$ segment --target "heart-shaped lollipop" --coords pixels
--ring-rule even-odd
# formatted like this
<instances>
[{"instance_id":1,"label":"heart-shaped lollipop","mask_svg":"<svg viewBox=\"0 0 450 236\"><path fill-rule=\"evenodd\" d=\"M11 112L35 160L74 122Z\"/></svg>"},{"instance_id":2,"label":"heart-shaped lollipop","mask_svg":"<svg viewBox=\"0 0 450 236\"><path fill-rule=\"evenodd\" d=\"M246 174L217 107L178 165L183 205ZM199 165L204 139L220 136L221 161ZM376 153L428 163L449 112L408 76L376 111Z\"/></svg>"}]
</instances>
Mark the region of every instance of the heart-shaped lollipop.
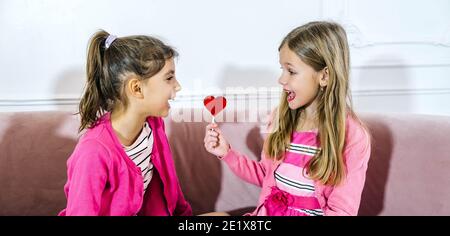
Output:
<instances>
[{"instance_id":1,"label":"heart-shaped lollipop","mask_svg":"<svg viewBox=\"0 0 450 236\"><path fill-rule=\"evenodd\" d=\"M212 96L208 96L204 98L204 105L210 112L213 117L213 123L214 121L214 117L223 110L226 106L227 102L225 97L221 96L217 97Z\"/></svg>"}]
</instances>

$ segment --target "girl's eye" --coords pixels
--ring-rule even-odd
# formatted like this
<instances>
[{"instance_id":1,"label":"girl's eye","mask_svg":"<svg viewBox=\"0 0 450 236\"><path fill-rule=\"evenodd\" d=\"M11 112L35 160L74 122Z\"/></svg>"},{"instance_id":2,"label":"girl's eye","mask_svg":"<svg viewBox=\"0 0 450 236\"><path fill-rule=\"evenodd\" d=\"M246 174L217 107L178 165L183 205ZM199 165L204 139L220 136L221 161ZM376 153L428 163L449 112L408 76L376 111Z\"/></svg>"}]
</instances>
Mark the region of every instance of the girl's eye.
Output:
<instances>
[{"instance_id":1,"label":"girl's eye","mask_svg":"<svg viewBox=\"0 0 450 236\"><path fill-rule=\"evenodd\" d=\"M287 69L287 70L290 75L294 75L297 74L296 72L291 69ZM284 70L286 68L280 67L281 70Z\"/></svg>"},{"instance_id":2,"label":"girl's eye","mask_svg":"<svg viewBox=\"0 0 450 236\"><path fill-rule=\"evenodd\" d=\"M173 78L174 77L170 77L166 79L169 81L173 79Z\"/></svg>"}]
</instances>

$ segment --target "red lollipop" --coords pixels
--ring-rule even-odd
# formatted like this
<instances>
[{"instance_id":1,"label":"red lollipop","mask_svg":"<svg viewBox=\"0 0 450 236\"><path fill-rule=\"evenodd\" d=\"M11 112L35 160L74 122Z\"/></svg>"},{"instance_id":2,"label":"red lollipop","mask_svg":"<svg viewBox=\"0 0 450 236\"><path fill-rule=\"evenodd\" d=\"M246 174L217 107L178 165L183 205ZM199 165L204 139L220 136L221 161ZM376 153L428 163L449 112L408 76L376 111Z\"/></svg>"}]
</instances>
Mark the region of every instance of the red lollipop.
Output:
<instances>
[{"instance_id":1,"label":"red lollipop","mask_svg":"<svg viewBox=\"0 0 450 236\"><path fill-rule=\"evenodd\" d=\"M213 123L215 122L214 120L215 116L223 110L226 106L227 102L225 97L221 96L217 97L212 96L208 96L204 98L204 105L206 109L210 111L210 112L213 117L212 121Z\"/></svg>"}]
</instances>

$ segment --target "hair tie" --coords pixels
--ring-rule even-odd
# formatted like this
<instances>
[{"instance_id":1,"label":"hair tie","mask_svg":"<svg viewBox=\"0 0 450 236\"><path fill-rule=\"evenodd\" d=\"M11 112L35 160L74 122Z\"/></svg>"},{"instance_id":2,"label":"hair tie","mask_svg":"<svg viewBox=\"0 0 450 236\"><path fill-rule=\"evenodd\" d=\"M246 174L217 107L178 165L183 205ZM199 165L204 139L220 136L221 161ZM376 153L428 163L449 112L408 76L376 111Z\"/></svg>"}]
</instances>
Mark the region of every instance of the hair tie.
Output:
<instances>
[{"instance_id":1,"label":"hair tie","mask_svg":"<svg viewBox=\"0 0 450 236\"><path fill-rule=\"evenodd\" d=\"M117 36L113 35L109 35L105 41L105 48L108 49L111 45L117 38Z\"/></svg>"}]
</instances>

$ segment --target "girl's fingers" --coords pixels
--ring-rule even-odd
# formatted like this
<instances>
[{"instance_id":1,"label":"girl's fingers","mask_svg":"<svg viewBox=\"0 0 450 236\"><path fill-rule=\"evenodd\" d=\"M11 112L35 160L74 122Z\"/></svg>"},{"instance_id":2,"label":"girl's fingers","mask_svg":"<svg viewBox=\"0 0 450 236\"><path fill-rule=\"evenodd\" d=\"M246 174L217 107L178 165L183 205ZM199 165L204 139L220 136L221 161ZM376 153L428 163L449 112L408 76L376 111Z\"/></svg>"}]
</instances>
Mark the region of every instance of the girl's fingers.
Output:
<instances>
[{"instance_id":1,"label":"girl's fingers","mask_svg":"<svg viewBox=\"0 0 450 236\"><path fill-rule=\"evenodd\" d=\"M214 130L213 132L213 130L209 130L208 132L207 130L207 134L210 136L215 137L219 136L220 132L219 134L218 130Z\"/></svg>"},{"instance_id":2,"label":"girl's fingers","mask_svg":"<svg viewBox=\"0 0 450 236\"><path fill-rule=\"evenodd\" d=\"M211 140L219 141L219 136L213 135L207 135L206 137L205 135L204 141L205 143L210 141Z\"/></svg>"},{"instance_id":3,"label":"girl's fingers","mask_svg":"<svg viewBox=\"0 0 450 236\"><path fill-rule=\"evenodd\" d=\"M215 137L208 137L205 142L209 142L207 143L212 142L218 142L219 140L219 138Z\"/></svg>"},{"instance_id":4,"label":"girl's fingers","mask_svg":"<svg viewBox=\"0 0 450 236\"><path fill-rule=\"evenodd\" d=\"M212 150L216 147L217 144L214 142L210 142L209 144L208 142L209 149Z\"/></svg>"},{"instance_id":5,"label":"girl's fingers","mask_svg":"<svg viewBox=\"0 0 450 236\"><path fill-rule=\"evenodd\" d=\"M218 128L218 125L215 123L211 123L207 125L206 128L207 131L213 129Z\"/></svg>"},{"instance_id":6,"label":"girl's fingers","mask_svg":"<svg viewBox=\"0 0 450 236\"><path fill-rule=\"evenodd\" d=\"M222 133L223 132L219 129L218 129L213 130L216 132L219 137Z\"/></svg>"},{"instance_id":7,"label":"girl's fingers","mask_svg":"<svg viewBox=\"0 0 450 236\"><path fill-rule=\"evenodd\" d=\"M210 144L214 144L215 145L219 143L217 142L219 141L211 140L207 142Z\"/></svg>"},{"instance_id":8,"label":"girl's fingers","mask_svg":"<svg viewBox=\"0 0 450 236\"><path fill-rule=\"evenodd\" d=\"M206 149L211 152L220 145L220 141L222 132L221 131L216 123L210 123L212 124L208 124L205 129L206 132L205 133L204 144Z\"/></svg>"}]
</instances>

